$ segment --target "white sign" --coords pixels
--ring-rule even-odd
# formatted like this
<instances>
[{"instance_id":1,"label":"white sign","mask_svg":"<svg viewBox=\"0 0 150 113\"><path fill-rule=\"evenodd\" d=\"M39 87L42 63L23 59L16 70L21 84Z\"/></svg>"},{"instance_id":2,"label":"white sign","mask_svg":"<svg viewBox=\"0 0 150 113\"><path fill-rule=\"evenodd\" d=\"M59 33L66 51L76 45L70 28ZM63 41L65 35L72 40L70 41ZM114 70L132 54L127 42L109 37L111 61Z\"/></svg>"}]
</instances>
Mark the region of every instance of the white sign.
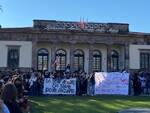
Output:
<instances>
[{"instance_id":1,"label":"white sign","mask_svg":"<svg viewBox=\"0 0 150 113\"><path fill-rule=\"evenodd\" d=\"M95 73L95 94L115 94L128 95L129 81L129 73L112 72L110 73L102 72L99 72Z\"/></svg>"},{"instance_id":2,"label":"white sign","mask_svg":"<svg viewBox=\"0 0 150 113\"><path fill-rule=\"evenodd\" d=\"M46 78L45 77L44 82L43 94L65 94L69 95L67 94L75 95L76 93L76 78L68 79L58 79Z\"/></svg>"}]
</instances>

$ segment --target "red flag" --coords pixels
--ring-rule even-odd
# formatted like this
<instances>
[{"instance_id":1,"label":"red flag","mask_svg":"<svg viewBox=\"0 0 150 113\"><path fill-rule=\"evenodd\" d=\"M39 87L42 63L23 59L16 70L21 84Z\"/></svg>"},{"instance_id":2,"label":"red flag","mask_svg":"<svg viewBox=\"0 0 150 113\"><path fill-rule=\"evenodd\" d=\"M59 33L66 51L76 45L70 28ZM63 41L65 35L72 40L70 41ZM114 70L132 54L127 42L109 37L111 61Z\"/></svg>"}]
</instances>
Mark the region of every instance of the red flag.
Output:
<instances>
[{"instance_id":1,"label":"red flag","mask_svg":"<svg viewBox=\"0 0 150 113\"><path fill-rule=\"evenodd\" d=\"M54 65L58 66L60 62L59 60L59 56L58 58L57 56L53 64L51 65L56 66Z\"/></svg>"},{"instance_id":2,"label":"red flag","mask_svg":"<svg viewBox=\"0 0 150 113\"><path fill-rule=\"evenodd\" d=\"M80 29L84 29L85 28L85 24L84 19L82 21L80 18L80 21L78 25L80 28Z\"/></svg>"}]
</instances>

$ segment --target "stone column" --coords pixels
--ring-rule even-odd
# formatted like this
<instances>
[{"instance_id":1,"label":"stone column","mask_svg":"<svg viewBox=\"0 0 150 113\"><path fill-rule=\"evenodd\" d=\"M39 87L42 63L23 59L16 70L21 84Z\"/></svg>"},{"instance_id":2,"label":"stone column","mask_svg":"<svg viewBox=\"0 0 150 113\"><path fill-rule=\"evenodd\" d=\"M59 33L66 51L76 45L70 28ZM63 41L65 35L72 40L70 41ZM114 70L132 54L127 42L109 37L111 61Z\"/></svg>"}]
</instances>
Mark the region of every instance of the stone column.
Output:
<instances>
[{"instance_id":1,"label":"stone column","mask_svg":"<svg viewBox=\"0 0 150 113\"><path fill-rule=\"evenodd\" d=\"M129 70L129 44L127 43L125 43L124 48L124 68L127 70Z\"/></svg>"},{"instance_id":2,"label":"stone column","mask_svg":"<svg viewBox=\"0 0 150 113\"><path fill-rule=\"evenodd\" d=\"M90 44L89 49L89 74L93 73L92 72L92 68L93 58L93 54L92 54L94 49L94 45L93 47L94 44Z\"/></svg>"},{"instance_id":3,"label":"stone column","mask_svg":"<svg viewBox=\"0 0 150 113\"><path fill-rule=\"evenodd\" d=\"M111 65L111 45L109 43L107 46L107 72L110 72L112 70Z\"/></svg>"},{"instance_id":4,"label":"stone column","mask_svg":"<svg viewBox=\"0 0 150 113\"><path fill-rule=\"evenodd\" d=\"M56 48L57 44L56 43L52 43L51 50L51 70L52 72L55 71L55 63L54 65L55 60L55 56Z\"/></svg>"},{"instance_id":5,"label":"stone column","mask_svg":"<svg viewBox=\"0 0 150 113\"><path fill-rule=\"evenodd\" d=\"M71 72L75 71L74 70L74 64L73 66L74 60L74 56L75 44L77 43L73 42L70 42L70 64Z\"/></svg>"},{"instance_id":6,"label":"stone column","mask_svg":"<svg viewBox=\"0 0 150 113\"><path fill-rule=\"evenodd\" d=\"M37 41L36 40L32 40L32 69L33 67L36 71L37 67L37 51L38 53Z\"/></svg>"}]
</instances>

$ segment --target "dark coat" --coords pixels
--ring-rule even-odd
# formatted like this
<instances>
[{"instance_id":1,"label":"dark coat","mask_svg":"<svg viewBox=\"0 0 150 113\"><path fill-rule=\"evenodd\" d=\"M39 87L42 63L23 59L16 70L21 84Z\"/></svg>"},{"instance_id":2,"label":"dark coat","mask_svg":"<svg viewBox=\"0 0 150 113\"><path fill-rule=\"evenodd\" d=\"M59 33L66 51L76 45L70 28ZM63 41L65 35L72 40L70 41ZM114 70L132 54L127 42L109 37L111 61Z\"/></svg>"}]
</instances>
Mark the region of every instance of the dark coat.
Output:
<instances>
[{"instance_id":1,"label":"dark coat","mask_svg":"<svg viewBox=\"0 0 150 113\"><path fill-rule=\"evenodd\" d=\"M10 112L11 113L22 113L22 112L17 102L5 102L4 100L4 102L8 108Z\"/></svg>"}]
</instances>

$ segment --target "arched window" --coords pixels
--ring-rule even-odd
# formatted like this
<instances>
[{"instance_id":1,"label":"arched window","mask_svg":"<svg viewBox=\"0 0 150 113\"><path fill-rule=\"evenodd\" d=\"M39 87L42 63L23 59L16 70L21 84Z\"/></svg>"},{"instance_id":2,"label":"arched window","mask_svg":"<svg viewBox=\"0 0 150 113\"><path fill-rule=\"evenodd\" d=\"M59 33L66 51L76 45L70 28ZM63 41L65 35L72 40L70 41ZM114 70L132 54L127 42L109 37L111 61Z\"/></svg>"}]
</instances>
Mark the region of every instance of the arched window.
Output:
<instances>
[{"instance_id":1,"label":"arched window","mask_svg":"<svg viewBox=\"0 0 150 113\"><path fill-rule=\"evenodd\" d=\"M74 53L74 70L77 71L81 70L84 71L84 52L81 50L75 50Z\"/></svg>"},{"instance_id":2,"label":"arched window","mask_svg":"<svg viewBox=\"0 0 150 113\"><path fill-rule=\"evenodd\" d=\"M111 53L111 70L114 71L118 71L119 69L119 53L117 51L113 50Z\"/></svg>"},{"instance_id":3,"label":"arched window","mask_svg":"<svg viewBox=\"0 0 150 113\"><path fill-rule=\"evenodd\" d=\"M92 70L95 71L101 71L101 60L102 62L101 52L97 50L94 50L92 56L93 54L93 58L92 62L93 60L92 65Z\"/></svg>"},{"instance_id":4,"label":"arched window","mask_svg":"<svg viewBox=\"0 0 150 113\"><path fill-rule=\"evenodd\" d=\"M41 48L43 49L39 49L38 52L38 56L37 54L38 58L37 61L38 59L38 66L37 67L39 71L43 71L48 70L48 58L49 54L47 49Z\"/></svg>"},{"instance_id":5,"label":"arched window","mask_svg":"<svg viewBox=\"0 0 150 113\"><path fill-rule=\"evenodd\" d=\"M65 71L66 65L66 51L62 49L60 49L56 51L56 53L55 57L56 55L55 60L55 69L58 71Z\"/></svg>"}]
</instances>

